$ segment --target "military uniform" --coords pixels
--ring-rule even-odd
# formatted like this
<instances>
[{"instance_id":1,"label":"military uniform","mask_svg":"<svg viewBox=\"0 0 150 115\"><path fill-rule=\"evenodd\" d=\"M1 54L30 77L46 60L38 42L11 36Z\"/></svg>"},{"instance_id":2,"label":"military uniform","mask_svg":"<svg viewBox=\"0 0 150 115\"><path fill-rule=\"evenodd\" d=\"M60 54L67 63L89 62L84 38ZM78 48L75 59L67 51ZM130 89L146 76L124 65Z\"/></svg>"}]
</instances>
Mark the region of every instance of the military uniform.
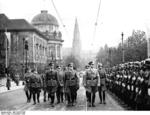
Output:
<instances>
[{"instance_id":1,"label":"military uniform","mask_svg":"<svg viewBox=\"0 0 150 115\"><path fill-rule=\"evenodd\" d=\"M46 72L46 77L45 75L46 79L45 77L46 81L46 89L48 93L49 97L50 95L51 101L51 105L54 106L55 94L57 90L58 84L57 73L54 69L50 69L50 70Z\"/></svg>"},{"instance_id":2,"label":"military uniform","mask_svg":"<svg viewBox=\"0 0 150 115\"><path fill-rule=\"evenodd\" d=\"M74 102L77 94L77 90L79 86L79 80L77 76L77 74L75 70L69 70L65 72L65 76L64 80L65 86L65 92L67 96L68 103L69 107L70 105L74 105Z\"/></svg>"},{"instance_id":3,"label":"military uniform","mask_svg":"<svg viewBox=\"0 0 150 115\"><path fill-rule=\"evenodd\" d=\"M57 100L58 102L56 103L60 103L60 99L62 103L64 99L63 95L64 97L64 72L60 70L60 72L58 69L57 73L58 83L57 94L56 92L57 96Z\"/></svg>"},{"instance_id":4,"label":"military uniform","mask_svg":"<svg viewBox=\"0 0 150 115\"><path fill-rule=\"evenodd\" d=\"M31 93L30 80L32 73L31 72L27 72L25 75L25 85L24 90L27 98L27 102L30 102L31 98Z\"/></svg>"},{"instance_id":5,"label":"military uniform","mask_svg":"<svg viewBox=\"0 0 150 115\"><path fill-rule=\"evenodd\" d=\"M42 74L41 76L43 84L42 89L43 87L43 94L44 98L43 101L46 102L46 93L47 95L46 86L46 78L45 74ZM48 99L49 99L49 98L48 97Z\"/></svg>"},{"instance_id":6,"label":"military uniform","mask_svg":"<svg viewBox=\"0 0 150 115\"><path fill-rule=\"evenodd\" d=\"M85 82L86 72L89 68L89 66L87 64L85 67L85 72L84 70L83 77L82 84L85 88L86 87ZM86 98L88 102L88 92L86 90Z\"/></svg>"},{"instance_id":7,"label":"military uniform","mask_svg":"<svg viewBox=\"0 0 150 115\"><path fill-rule=\"evenodd\" d=\"M105 98L106 84L106 73L104 69L100 69L102 70L98 70L100 82L100 86L98 86L99 95L100 101L101 104L103 102L105 105L106 101L105 103Z\"/></svg>"},{"instance_id":8,"label":"military uniform","mask_svg":"<svg viewBox=\"0 0 150 115\"><path fill-rule=\"evenodd\" d=\"M39 102L40 94L42 86L42 80L39 74L33 71L33 72L30 79L30 83L31 91L33 95L33 100L35 105L36 103L36 94L37 96L37 100L39 104L40 100Z\"/></svg>"},{"instance_id":9,"label":"military uniform","mask_svg":"<svg viewBox=\"0 0 150 115\"><path fill-rule=\"evenodd\" d=\"M89 106L91 106L92 103L92 106L96 106L94 105L95 99L95 94L98 90L99 79L99 75L97 70L93 68L90 68L87 72L86 70L85 80L85 84L84 82L86 90L87 91L88 97Z\"/></svg>"}]
</instances>

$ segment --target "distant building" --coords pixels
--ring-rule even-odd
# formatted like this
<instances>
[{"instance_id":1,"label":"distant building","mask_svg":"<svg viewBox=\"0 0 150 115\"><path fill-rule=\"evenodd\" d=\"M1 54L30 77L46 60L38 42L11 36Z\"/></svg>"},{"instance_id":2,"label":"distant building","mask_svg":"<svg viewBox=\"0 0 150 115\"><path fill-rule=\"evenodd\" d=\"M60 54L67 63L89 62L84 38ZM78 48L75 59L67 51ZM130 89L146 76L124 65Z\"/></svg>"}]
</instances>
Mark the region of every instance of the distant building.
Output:
<instances>
[{"instance_id":1,"label":"distant building","mask_svg":"<svg viewBox=\"0 0 150 115\"><path fill-rule=\"evenodd\" d=\"M72 47L72 55L73 55L78 58L81 57L81 51L82 49L80 37L79 26L77 21L77 17L75 21L74 31L74 35Z\"/></svg>"},{"instance_id":2,"label":"distant building","mask_svg":"<svg viewBox=\"0 0 150 115\"><path fill-rule=\"evenodd\" d=\"M8 19L8 17L4 14L0 14L0 67L1 71L4 69L6 62L6 36L7 38L7 45L8 49L7 56L7 62L8 68L14 69L13 70L13 72L19 72L20 74L24 72L25 66L30 66L31 68L36 67L39 71L45 67L50 61L54 61L56 63L61 63L62 57L61 49L63 40L60 38L62 37L61 33L58 29L58 24L56 19L45 11L41 11L41 14L38 15L34 17L32 21L33 26L24 19ZM28 45L27 51L25 48L25 44L27 43ZM0 72L1 73L3 73L4 72Z\"/></svg>"}]
</instances>

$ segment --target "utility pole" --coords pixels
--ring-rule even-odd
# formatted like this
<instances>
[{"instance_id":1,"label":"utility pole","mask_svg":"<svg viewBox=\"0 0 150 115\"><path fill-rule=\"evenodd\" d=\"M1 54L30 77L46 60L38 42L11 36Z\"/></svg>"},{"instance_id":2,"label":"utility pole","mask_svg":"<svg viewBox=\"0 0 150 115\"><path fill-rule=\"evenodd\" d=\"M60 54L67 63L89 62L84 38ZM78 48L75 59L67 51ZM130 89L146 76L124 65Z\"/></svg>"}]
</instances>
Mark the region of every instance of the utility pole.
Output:
<instances>
[{"instance_id":1,"label":"utility pole","mask_svg":"<svg viewBox=\"0 0 150 115\"><path fill-rule=\"evenodd\" d=\"M6 34L5 41L5 46L6 44L5 53L5 71L7 75L8 73L8 68L7 67L8 65L7 60L8 62L7 57L8 57L7 54L8 47L7 42L7 36ZM5 33L7 33L7 27L5 30Z\"/></svg>"},{"instance_id":2,"label":"utility pole","mask_svg":"<svg viewBox=\"0 0 150 115\"><path fill-rule=\"evenodd\" d=\"M122 39L122 63L126 62L125 61L124 58L124 49L123 36L124 36L123 32L121 33Z\"/></svg>"}]
</instances>

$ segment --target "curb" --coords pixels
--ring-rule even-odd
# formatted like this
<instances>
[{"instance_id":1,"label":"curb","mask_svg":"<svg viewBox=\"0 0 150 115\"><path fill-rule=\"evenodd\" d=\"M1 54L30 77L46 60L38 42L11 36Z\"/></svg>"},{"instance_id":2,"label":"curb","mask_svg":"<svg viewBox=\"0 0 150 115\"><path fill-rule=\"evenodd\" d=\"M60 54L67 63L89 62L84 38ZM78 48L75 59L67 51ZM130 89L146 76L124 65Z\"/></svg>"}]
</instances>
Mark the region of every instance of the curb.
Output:
<instances>
[{"instance_id":1,"label":"curb","mask_svg":"<svg viewBox=\"0 0 150 115\"><path fill-rule=\"evenodd\" d=\"M19 86L17 86L15 85L10 87L10 91L9 89L8 91L6 85L4 85L0 84L0 94L6 93L17 90L22 89L24 88L24 84L23 86L21 81Z\"/></svg>"},{"instance_id":2,"label":"curb","mask_svg":"<svg viewBox=\"0 0 150 115\"><path fill-rule=\"evenodd\" d=\"M24 87L25 86L20 86L19 88L7 90L6 88L6 91L0 92L0 94L8 93L13 91L23 89Z\"/></svg>"}]
</instances>

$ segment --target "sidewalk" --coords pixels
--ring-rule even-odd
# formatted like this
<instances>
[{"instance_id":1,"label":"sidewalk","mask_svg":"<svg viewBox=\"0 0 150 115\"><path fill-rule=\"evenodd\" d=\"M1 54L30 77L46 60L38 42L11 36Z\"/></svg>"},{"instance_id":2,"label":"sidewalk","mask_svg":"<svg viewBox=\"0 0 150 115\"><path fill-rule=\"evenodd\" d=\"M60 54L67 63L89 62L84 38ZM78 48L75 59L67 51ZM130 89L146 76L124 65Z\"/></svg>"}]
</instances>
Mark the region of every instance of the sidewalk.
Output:
<instances>
[{"instance_id":1,"label":"sidewalk","mask_svg":"<svg viewBox=\"0 0 150 115\"><path fill-rule=\"evenodd\" d=\"M19 89L23 89L24 87L25 86L21 84L23 84L23 81L21 81L19 82L19 86L16 86L16 83L12 81L11 80L11 85L10 90L7 90L6 84L6 80L3 80L3 84L1 81L0 88L0 93L3 93L13 91Z\"/></svg>"}]
</instances>

